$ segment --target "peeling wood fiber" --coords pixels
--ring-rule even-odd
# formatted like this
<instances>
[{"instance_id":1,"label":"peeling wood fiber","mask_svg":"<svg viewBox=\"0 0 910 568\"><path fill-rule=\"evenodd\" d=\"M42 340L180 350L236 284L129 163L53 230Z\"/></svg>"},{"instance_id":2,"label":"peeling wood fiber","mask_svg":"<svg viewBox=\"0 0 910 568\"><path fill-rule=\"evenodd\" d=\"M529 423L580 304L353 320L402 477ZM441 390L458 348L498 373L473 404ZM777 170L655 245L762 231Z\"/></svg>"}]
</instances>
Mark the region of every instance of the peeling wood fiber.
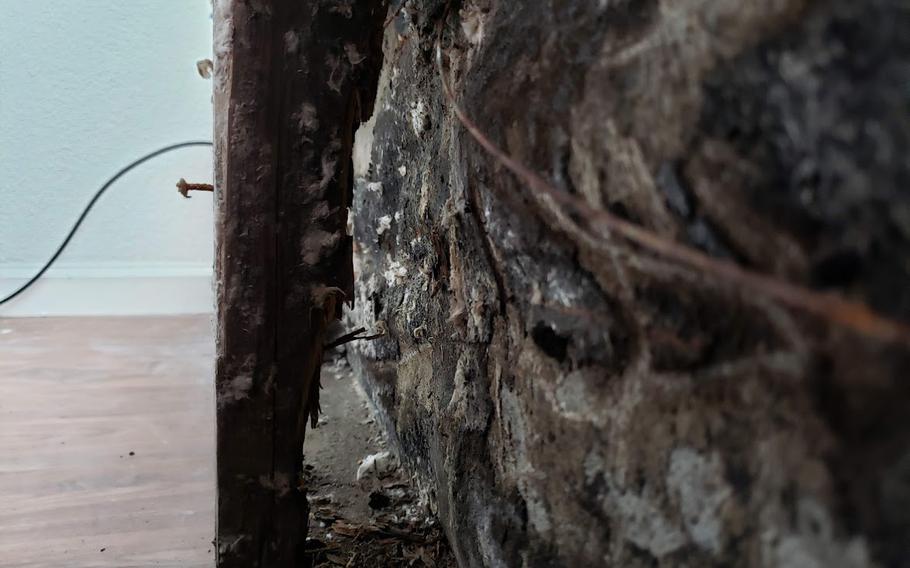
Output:
<instances>
[{"instance_id":1,"label":"peeling wood fiber","mask_svg":"<svg viewBox=\"0 0 910 568\"><path fill-rule=\"evenodd\" d=\"M381 33L385 10L382 1L219 0L215 8L215 151L217 234L216 264L218 313L216 366L218 491L217 564L225 568L277 568L302 566L308 511L304 488L301 484L302 448L307 420L315 420L318 412L319 369L328 325L340 316L343 302L354 302L350 238L346 232L352 187L351 156L354 130L371 113L381 59Z\"/></svg>"}]
</instances>

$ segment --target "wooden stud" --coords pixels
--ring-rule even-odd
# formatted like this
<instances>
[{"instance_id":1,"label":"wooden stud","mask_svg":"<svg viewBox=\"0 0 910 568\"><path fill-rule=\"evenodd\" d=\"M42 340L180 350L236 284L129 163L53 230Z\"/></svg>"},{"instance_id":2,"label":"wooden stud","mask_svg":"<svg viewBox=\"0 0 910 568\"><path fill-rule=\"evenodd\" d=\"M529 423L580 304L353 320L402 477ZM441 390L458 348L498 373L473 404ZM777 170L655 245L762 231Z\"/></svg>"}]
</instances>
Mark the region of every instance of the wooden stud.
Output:
<instances>
[{"instance_id":1,"label":"wooden stud","mask_svg":"<svg viewBox=\"0 0 910 568\"><path fill-rule=\"evenodd\" d=\"M340 316L342 303L353 299L351 241L345 232L352 188L351 154L355 127L371 113L381 61L383 1L219 0L215 12L215 166L217 329L217 476L218 488L217 565L224 568L295 567L302 565L308 510L304 488L301 484L302 450L307 419L314 420L318 411L318 382L327 324Z\"/></svg>"}]
</instances>

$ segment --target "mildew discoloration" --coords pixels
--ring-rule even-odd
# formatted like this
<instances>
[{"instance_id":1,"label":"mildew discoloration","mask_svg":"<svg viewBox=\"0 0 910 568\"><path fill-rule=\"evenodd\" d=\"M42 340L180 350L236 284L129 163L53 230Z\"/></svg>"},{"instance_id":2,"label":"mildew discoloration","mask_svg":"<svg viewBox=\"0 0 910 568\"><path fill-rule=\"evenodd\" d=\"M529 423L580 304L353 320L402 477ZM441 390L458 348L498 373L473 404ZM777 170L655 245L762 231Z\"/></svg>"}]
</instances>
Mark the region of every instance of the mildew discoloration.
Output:
<instances>
[{"instance_id":1,"label":"mildew discoloration","mask_svg":"<svg viewBox=\"0 0 910 568\"><path fill-rule=\"evenodd\" d=\"M219 389L217 399L219 406L242 400L248 398L253 385L253 377L248 375L242 375L234 378Z\"/></svg>"},{"instance_id":2,"label":"mildew discoloration","mask_svg":"<svg viewBox=\"0 0 910 568\"><path fill-rule=\"evenodd\" d=\"M303 130L314 131L319 127L319 122L316 109L314 105L308 102L302 105L299 112L297 113L296 117L298 121L298 128Z\"/></svg>"},{"instance_id":3,"label":"mildew discoloration","mask_svg":"<svg viewBox=\"0 0 910 568\"><path fill-rule=\"evenodd\" d=\"M218 565L228 568L300 566L303 561L308 509L304 489L298 482L302 468L301 455L306 423L315 423L319 408L319 373L328 325L340 316L343 301L354 298L350 239L345 235L353 179L350 168L354 131L371 110L381 61L380 43L385 4L377 0L318 2L314 3L218 0L215 12L215 187L217 250L218 326L216 380L218 400Z\"/></svg>"},{"instance_id":4,"label":"mildew discoloration","mask_svg":"<svg viewBox=\"0 0 910 568\"><path fill-rule=\"evenodd\" d=\"M907 480L874 452L907 447L910 425L897 407L910 403L899 380L908 355L805 325L795 314L629 246L596 226L567 231L578 220L525 189L464 133L442 96L431 52L441 3L431 3L409 20L407 42L388 34L386 63L362 183L353 208L362 284L351 324L389 321L388 337L350 348L352 361L409 466L431 493L463 565L771 566L843 564L851 568L895 561L906 519L875 495L886 478L890 495L901 502ZM864 7L848 2L673 0L530 3L471 0L445 29L448 75L460 104L492 140L558 186L664 236L789 280L854 291L890 314L909 314L906 206L906 167L892 158L909 145L900 125L910 119L887 76L905 76L910 47L897 31L907 17L896 0L875 0ZM884 107L875 111L860 91L883 97ZM876 259L874 268L857 261L868 253ZM377 240L378 220L391 219ZM848 88L869 80L871 89ZM843 508L863 513L848 519Z\"/></svg>"},{"instance_id":5,"label":"mildew discoloration","mask_svg":"<svg viewBox=\"0 0 910 568\"><path fill-rule=\"evenodd\" d=\"M695 544L709 551L715 556L719 555L725 548L727 516L723 508L732 497L732 491L725 479L722 463L717 453L708 458L689 448L677 448L671 452L666 482L670 495L677 500L683 523L690 537Z\"/></svg>"}]
</instances>

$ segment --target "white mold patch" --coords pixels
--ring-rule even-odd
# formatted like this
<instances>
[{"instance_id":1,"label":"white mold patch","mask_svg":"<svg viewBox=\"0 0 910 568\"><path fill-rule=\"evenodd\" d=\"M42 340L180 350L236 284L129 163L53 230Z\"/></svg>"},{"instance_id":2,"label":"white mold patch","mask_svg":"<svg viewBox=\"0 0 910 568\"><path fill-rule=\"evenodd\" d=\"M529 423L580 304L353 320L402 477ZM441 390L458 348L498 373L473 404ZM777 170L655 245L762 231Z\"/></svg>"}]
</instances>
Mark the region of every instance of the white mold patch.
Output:
<instances>
[{"instance_id":1,"label":"white mold patch","mask_svg":"<svg viewBox=\"0 0 910 568\"><path fill-rule=\"evenodd\" d=\"M788 535L777 537L769 532L762 535L762 539L776 543L773 547L769 546L763 551L764 561L763 565L778 568L871 568L878 565L872 562L863 538L855 538L845 543L829 541L804 535Z\"/></svg>"},{"instance_id":2,"label":"white mold patch","mask_svg":"<svg viewBox=\"0 0 910 568\"><path fill-rule=\"evenodd\" d=\"M382 235L391 228L391 224L392 220L391 216L387 215L378 218L376 231L377 235Z\"/></svg>"},{"instance_id":3,"label":"white mold patch","mask_svg":"<svg viewBox=\"0 0 910 568\"><path fill-rule=\"evenodd\" d=\"M407 274L407 271L400 262L392 260L390 255L387 255L387 260L388 266L383 275L389 287L398 285L404 278Z\"/></svg>"},{"instance_id":4,"label":"white mold patch","mask_svg":"<svg viewBox=\"0 0 910 568\"><path fill-rule=\"evenodd\" d=\"M804 495L797 500L797 517L795 531L779 532L776 527L770 527L761 534L763 565L785 568L870 568L877 565L871 559L865 540L861 537L839 540L834 522L824 504L809 496Z\"/></svg>"},{"instance_id":5,"label":"white mold patch","mask_svg":"<svg viewBox=\"0 0 910 568\"><path fill-rule=\"evenodd\" d=\"M371 163L374 134L374 130L377 112L374 112L368 121L362 124L356 131L354 145L352 152L352 158L355 176L359 178L364 178L368 177Z\"/></svg>"},{"instance_id":6,"label":"white mold patch","mask_svg":"<svg viewBox=\"0 0 910 568\"><path fill-rule=\"evenodd\" d=\"M666 482L669 491L676 496L685 528L694 542L700 547L716 555L722 551L725 539L722 509L727 500L731 497L732 491L724 478L723 465L716 453L708 458L691 448L678 448L672 451Z\"/></svg>"},{"instance_id":7,"label":"white mold patch","mask_svg":"<svg viewBox=\"0 0 910 568\"><path fill-rule=\"evenodd\" d=\"M319 229L312 229L305 234L300 243L301 249L301 254L303 262L311 266L317 264L322 258L326 256L337 248L341 239L340 233L329 232Z\"/></svg>"},{"instance_id":8,"label":"white mold patch","mask_svg":"<svg viewBox=\"0 0 910 568\"><path fill-rule=\"evenodd\" d=\"M297 52L299 45L299 36L297 32L293 31L289 31L284 34L285 48L285 52L288 54L294 54Z\"/></svg>"},{"instance_id":9,"label":"white mold patch","mask_svg":"<svg viewBox=\"0 0 910 568\"><path fill-rule=\"evenodd\" d=\"M597 400L596 396L589 387L594 378L595 372L583 370L578 370L559 376L555 390L546 392L547 397L553 405L555 410L568 420L596 424L601 424L606 421L606 416Z\"/></svg>"},{"instance_id":10,"label":"white mold patch","mask_svg":"<svg viewBox=\"0 0 910 568\"><path fill-rule=\"evenodd\" d=\"M411 109L410 111L411 125L415 135L419 136L428 128L428 117L423 100L419 100L415 103L412 103Z\"/></svg>"},{"instance_id":11,"label":"white mold patch","mask_svg":"<svg viewBox=\"0 0 910 568\"><path fill-rule=\"evenodd\" d=\"M249 394L253 385L253 378L249 375L241 375L234 378L219 390L218 397L218 402L219 406L249 398Z\"/></svg>"},{"instance_id":12,"label":"white mold patch","mask_svg":"<svg viewBox=\"0 0 910 568\"><path fill-rule=\"evenodd\" d=\"M582 296L581 292L574 281L568 280L563 276L559 270L553 268L548 273L545 283L545 287L544 295L560 305L570 307L577 305L582 301Z\"/></svg>"},{"instance_id":13,"label":"white mold patch","mask_svg":"<svg viewBox=\"0 0 910 568\"><path fill-rule=\"evenodd\" d=\"M658 558L673 552L686 545L686 539L684 535L655 505L649 498L631 493L624 493L613 499L611 505L612 513L622 519L625 538Z\"/></svg>"},{"instance_id":14,"label":"white mold patch","mask_svg":"<svg viewBox=\"0 0 910 568\"><path fill-rule=\"evenodd\" d=\"M316 107L309 103L304 103L298 112L294 116L298 124L298 128L311 132L316 130L319 125Z\"/></svg>"},{"instance_id":15,"label":"white mold patch","mask_svg":"<svg viewBox=\"0 0 910 568\"><path fill-rule=\"evenodd\" d=\"M465 37L472 46L476 46L482 43L485 34L484 27L486 16L481 9L471 3L460 10L461 27Z\"/></svg>"}]
</instances>

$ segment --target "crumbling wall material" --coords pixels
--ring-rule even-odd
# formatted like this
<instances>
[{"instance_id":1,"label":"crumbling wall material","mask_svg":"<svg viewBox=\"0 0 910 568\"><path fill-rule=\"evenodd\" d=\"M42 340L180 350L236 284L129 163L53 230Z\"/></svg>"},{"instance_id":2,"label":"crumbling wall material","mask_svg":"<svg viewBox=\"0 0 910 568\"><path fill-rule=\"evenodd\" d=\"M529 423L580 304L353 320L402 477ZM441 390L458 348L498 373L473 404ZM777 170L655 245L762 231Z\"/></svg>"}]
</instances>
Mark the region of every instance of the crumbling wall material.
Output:
<instances>
[{"instance_id":1,"label":"crumbling wall material","mask_svg":"<svg viewBox=\"0 0 910 568\"><path fill-rule=\"evenodd\" d=\"M418 475L464 566L910 566L910 427L909 352L820 322L611 238L574 233L464 133L444 99L432 52L444 2L410 2L385 34L385 62L374 118L358 135L354 221L357 309L348 316L353 325L387 329L386 338L352 346L350 358L407 465ZM662 235L789 281L854 297L895 318L910 320L910 167L906 161L910 116L910 11L901 0L807 2L799 0L659 0L528 2L465 1L444 28L451 80L465 110L508 152L562 188Z\"/></svg>"}]
</instances>

